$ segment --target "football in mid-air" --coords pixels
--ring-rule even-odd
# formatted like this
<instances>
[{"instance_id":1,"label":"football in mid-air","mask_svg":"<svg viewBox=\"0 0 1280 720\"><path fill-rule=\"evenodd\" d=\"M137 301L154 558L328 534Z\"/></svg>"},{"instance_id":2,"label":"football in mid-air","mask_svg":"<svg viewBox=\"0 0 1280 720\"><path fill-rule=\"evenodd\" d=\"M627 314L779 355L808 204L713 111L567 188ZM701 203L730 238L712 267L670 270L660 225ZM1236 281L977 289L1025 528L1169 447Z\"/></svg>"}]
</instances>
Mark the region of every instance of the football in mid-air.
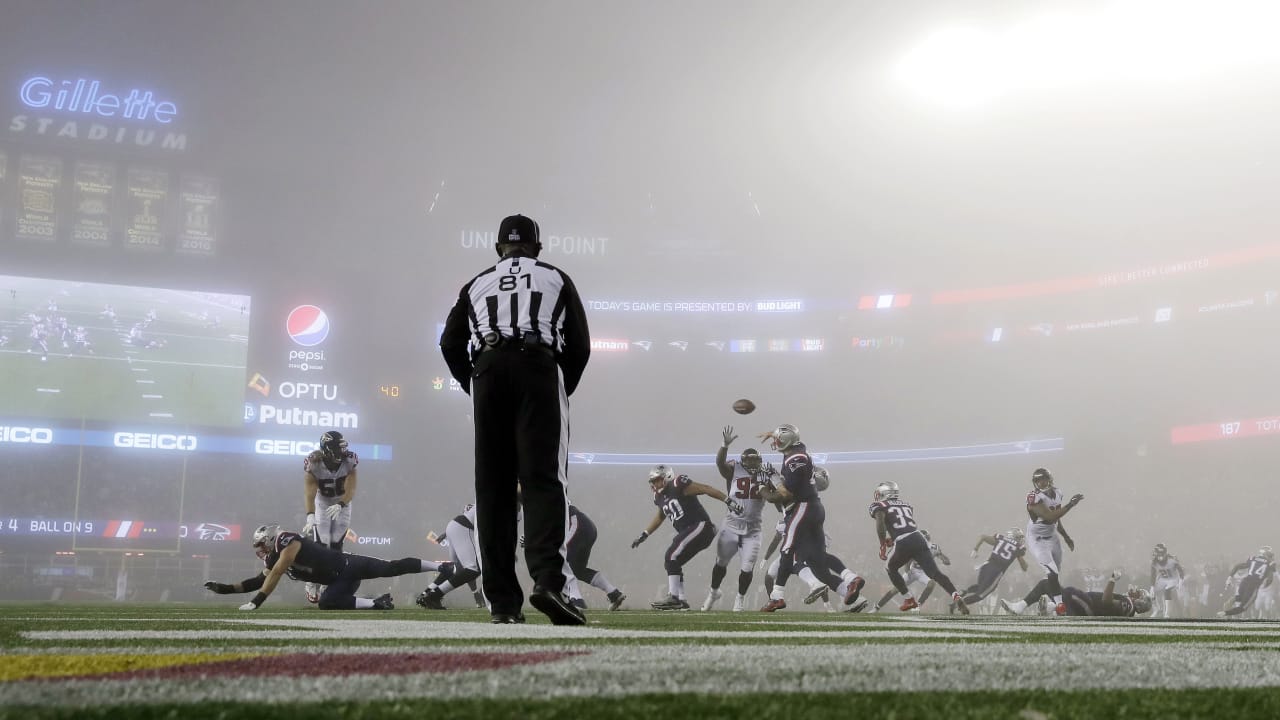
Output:
<instances>
[{"instance_id":1,"label":"football in mid-air","mask_svg":"<svg viewBox=\"0 0 1280 720\"><path fill-rule=\"evenodd\" d=\"M755 406L753 402L748 399L743 398L735 401L732 406L734 411L741 415L749 414L755 410Z\"/></svg>"}]
</instances>

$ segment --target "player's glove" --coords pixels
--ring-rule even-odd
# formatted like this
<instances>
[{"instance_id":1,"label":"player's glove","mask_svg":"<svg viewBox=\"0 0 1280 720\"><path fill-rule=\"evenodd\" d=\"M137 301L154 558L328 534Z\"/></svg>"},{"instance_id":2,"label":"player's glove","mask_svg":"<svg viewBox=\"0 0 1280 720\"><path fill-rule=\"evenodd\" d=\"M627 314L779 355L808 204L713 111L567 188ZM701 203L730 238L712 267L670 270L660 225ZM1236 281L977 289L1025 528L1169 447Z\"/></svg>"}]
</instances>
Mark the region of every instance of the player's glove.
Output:
<instances>
[{"instance_id":1,"label":"player's glove","mask_svg":"<svg viewBox=\"0 0 1280 720\"><path fill-rule=\"evenodd\" d=\"M879 556L882 561L887 560L888 554L893 545L893 540L889 538L881 539L879 551Z\"/></svg>"},{"instance_id":2,"label":"player's glove","mask_svg":"<svg viewBox=\"0 0 1280 720\"><path fill-rule=\"evenodd\" d=\"M1114 582L1124 575L1121 571L1117 569L1112 571L1110 575L1110 579Z\"/></svg>"},{"instance_id":3,"label":"player's glove","mask_svg":"<svg viewBox=\"0 0 1280 720\"><path fill-rule=\"evenodd\" d=\"M723 447L727 449L738 436L733 433L734 429L732 426L726 426L722 433L723 443Z\"/></svg>"},{"instance_id":4,"label":"player's glove","mask_svg":"<svg viewBox=\"0 0 1280 720\"><path fill-rule=\"evenodd\" d=\"M217 594L231 594L235 592L234 586L229 584L220 583L218 582L210 581L203 584L205 588Z\"/></svg>"},{"instance_id":5,"label":"player's glove","mask_svg":"<svg viewBox=\"0 0 1280 720\"><path fill-rule=\"evenodd\" d=\"M316 520L315 513L308 513L306 517L306 521L303 527L302 532L303 535L315 540L316 528Z\"/></svg>"},{"instance_id":6,"label":"player's glove","mask_svg":"<svg viewBox=\"0 0 1280 720\"><path fill-rule=\"evenodd\" d=\"M761 474L767 478L771 478L777 474L776 470L771 462L765 462L761 469Z\"/></svg>"},{"instance_id":7,"label":"player's glove","mask_svg":"<svg viewBox=\"0 0 1280 720\"><path fill-rule=\"evenodd\" d=\"M741 515L746 511L743 505L732 498L726 498L725 503L731 512L738 515Z\"/></svg>"},{"instance_id":8,"label":"player's glove","mask_svg":"<svg viewBox=\"0 0 1280 720\"><path fill-rule=\"evenodd\" d=\"M1068 506L1073 507L1079 504L1084 498L1084 494L1074 494L1068 503Z\"/></svg>"},{"instance_id":9,"label":"player's glove","mask_svg":"<svg viewBox=\"0 0 1280 720\"><path fill-rule=\"evenodd\" d=\"M647 531L643 531L631 544L631 548L634 549L636 548L646 540L649 534Z\"/></svg>"},{"instance_id":10,"label":"player's glove","mask_svg":"<svg viewBox=\"0 0 1280 720\"><path fill-rule=\"evenodd\" d=\"M250 611L255 610L259 607L252 602L247 602L237 608L242 611Z\"/></svg>"},{"instance_id":11,"label":"player's glove","mask_svg":"<svg viewBox=\"0 0 1280 720\"><path fill-rule=\"evenodd\" d=\"M343 509L347 508L347 503L340 501L336 504L330 505L325 512L329 519L336 519Z\"/></svg>"}]
</instances>

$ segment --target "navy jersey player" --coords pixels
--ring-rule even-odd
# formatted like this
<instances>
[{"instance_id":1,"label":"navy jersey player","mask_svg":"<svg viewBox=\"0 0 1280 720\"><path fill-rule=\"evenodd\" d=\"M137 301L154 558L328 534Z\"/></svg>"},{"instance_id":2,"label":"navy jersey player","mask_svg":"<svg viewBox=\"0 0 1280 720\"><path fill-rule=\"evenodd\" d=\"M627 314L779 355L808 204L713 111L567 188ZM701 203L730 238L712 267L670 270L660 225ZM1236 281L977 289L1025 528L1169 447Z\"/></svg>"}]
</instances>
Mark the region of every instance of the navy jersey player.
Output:
<instances>
[{"instance_id":1,"label":"navy jersey player","mask_svg":"<svg viewBox=\"0 0 1280 720\"><path fill-rule=\"evenodd\" d=\"M970 556L977 557L980 548L986 543L992 546L991 553L980 568L976 582L963 591L965 604L972 605L978 603L994 591L1011 565L1016 560L1024 572L1029 568L1025 558L1027 548L1023 531L1016 526L1003 532L992 535L981 535Z\"/></svg>"},{"instance_id":2,"label":"navy jersey player","mask_svg":"<svg viewBox=\"0 0 1280 720\"><path fill-rule=\"evenodd\" d=\"M1102 591L1087 591L1068 586L1062 589L1065 608L1064 615L1073 616L1133 617L1152 611L1152 600L1145 589L1132 588L1125 594L1115 594L1115 582L1122 574L1117 571L1112 573ZM1024 606L1035 603L1050 592L1048 579L1046 577L1037 584L1021 603ZM1001 599L1001 603L1007 611L1012 612L1011 604Z\"/></svg>"},{"instance_id":3,"label":"navy jersey player","mask_svg":"<svg viewBox=\"0 0 1280 720\"><path fill-rule=\"evenodd\" d=\"M304 458L304 501L306 517L303 533L335 550L341 551L346 533L350 526L352 514L351 505L356 491L358 455L348 447L348 442L339 431L334 430L323 433L318 448ZM307 600L317 602L319 595L319 586L310 583L307 587Z\"/></svg>"},{"instance_id":4,"label":"navy jersey player","mask_svg":"<svg viewBox=\"0 0 1280 720\"><path fill-rule=\"evenodd\" d=\"M785 527L781 544L779 567L768 602L760 611L771 612L786 608L785 585L790 576L806 569L822 585L842 596L846 605L854 604L864 583L863 579L850 573L851 577L842 578L832 570L826 545L825 524L825 509L820 499L813 463L795 425L783 424L772 431L760 434L760 439L771 441L771 448L783 454L781 472L775 472L770 464L765 465L766 483L761 492L763 501L788 506L784 518ZM811 591L810 598L817 598Z\"/></svg>"},{"instance_id":5,"label":"navy jersey player","mask_svg":"<svg viewBox=\"0 0 1280 720\"><path fill-rule=\"evenodd\" d=\"M705 495L723 502L734 512L743 513L743 507L720 490L691 480L687 475L676 475L669 465L657 465L649 472L649 486L654 496L653 503L658 509L653 519L631 546L636 548L669 517L676 533L664 556L664 564L668 577L669 594L665 599L652 603L653 608L661 610L681 610L689 608L683 585L683 566L699 552L708 547L715 538L715 527L696 496Z\"/></svg>"},{"instance_id":6,"label":"navy jersey player","mask_svg":"<svg viewBox=\"0 0 1280 720\"><path fill-rule=\"evenodd\" d=\"M1236 565L1229 571L1226 586L1229 590L1233 578L1243 570L1245 575L1239 580L1236 593L1217 614L1222 617L1239 615L1249 609L1255 601L1258 591L1263 584L1271 581L1275 572L1274 552L1270 546L1263 546L1257 553L1245 561Z\"/></svg>"},{"instance_id":7,"label":"navy jersey player","mask_svg":"<svg viewBox=\"0 0 1280 720\"><path fill-rule=\"evenodd\" d=\"M627 596L618 588L601 572L589 566L591 553L598 536L598 531L593 521L577 507L572 502L569 506L569 519L566 531L566 555L571 574L566 580L566 593L571 597L571 602L581 609L585 609L586 604L581 595L579 580L603 591L608 599L611 611L618 611Z\"/></svg>"},{"instance_id":8,"label":"navy jersey player","mask_svg":"<svg viewBox=\"0 0 1280 720\"><path fill-rule=\"evenodd\" d=\"M729 563L736 554L739 558L738 589L733 608L735 612L743 612L762 544L762 514L765 503L760 494L760 479L763 469L762 459L757 450L747 447L736 460L729 460L726 453L735 437L732 426L726 426L722 434L723 443L716 455L717 468L725 482L726 492L743 506L744 511L740 514L729 511L718 534L716 543L717 557L712 569L710 591L701 609L705 611L711 610L722 596L720 587L727 573Z\"/></svg>"},{"instance_id":9,"label":"navy jersey player","mask_svg":"<svg viewBox=\"0 0 1280 720\"><path fill-rule=\"evenodd\" d=\"M895 589L906 598L900 608L904 612L920 606L898 570L913 560L926 575L950 594L955 607L964 614L970 613L963 598L951 581L938 567L926 537L921 532L915 519L913 506L901 500L899 488L896 482L887 481L879 484L873 494L873 502L869 508L869 513L876 522L876 530L880 545L880 558L887 561L886 570Z\"/></svg>"},{"instance_id":10,"label":"navy jersey player","mask_svg":"<svg viewBox=\"0 0 1280 720\"><path fill-rule=\"evenodd\" d=\"M255 530L252 541L255 552L263 560L264 568L261 573L240 582L228 584L211 581L205 583L206 589L219 594L245 593L259 591L250 601L240 606L241 610L256 610L276 588L281 578L285 576L297 581L312 582L326 586L319 600L319 608L323 610L377 609L386 610L394 609L390 593L373 599L356 597L355 593L362 580L390 577L437 570L440 563L413 558L404 558L392 561L358 555L345 554L313 541L295 532L281 531L277 525L263 525Z\"/></svg>"}]
</instances>

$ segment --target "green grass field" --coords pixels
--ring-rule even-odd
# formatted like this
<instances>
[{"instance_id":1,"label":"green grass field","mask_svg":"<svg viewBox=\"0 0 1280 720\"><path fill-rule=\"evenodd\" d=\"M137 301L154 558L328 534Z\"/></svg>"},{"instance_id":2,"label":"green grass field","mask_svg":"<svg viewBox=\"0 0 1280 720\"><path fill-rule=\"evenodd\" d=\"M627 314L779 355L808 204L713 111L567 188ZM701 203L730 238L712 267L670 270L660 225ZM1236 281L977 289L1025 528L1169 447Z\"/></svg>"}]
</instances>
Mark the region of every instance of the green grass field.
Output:
<instances>
[{"instance_id":1,"label":"green grass field","mask_svg":"<svg viewBox=\"0 0 1280 720\"><path fill-rule=\"evenodd\" d=\"M534 612L525 626L491 626L483 610L425 611L413 606L392 611L322 612L310 607L266 606L255 612L239 612L234 599L226 605L7 605L0 620L0 718L461 717L591 718L778 717L918 718L1278 717L1280 709L1280 623L873 615L811 613L592 611L586 628L556 628Z\"/></svg>"},{"instance_id":2,"label":"green grass field","mask_svg":"<svg viewBox=\"0 0 1280 720\"><path fill-rule=\"evenodd\" d=\"M26 419L54 418L122 421L131 423L230 426L241 424L249 319L246 297L110 285L0 276L0 334L8 338L0 349L0 404L7 417ZM60 333L51 329L47 337L48 357L32 347L30 314L46 318L53 313L67 318L69 328L84 327L91 345L88 349L69 342L65 347ZM143 330L143 345L128 343L129 330L154 309L157 318ZM114 308L114 317L103 312L107 304ZM48 310L50 299L56 303L57 311Z\"/></svg>"}]
</instances>

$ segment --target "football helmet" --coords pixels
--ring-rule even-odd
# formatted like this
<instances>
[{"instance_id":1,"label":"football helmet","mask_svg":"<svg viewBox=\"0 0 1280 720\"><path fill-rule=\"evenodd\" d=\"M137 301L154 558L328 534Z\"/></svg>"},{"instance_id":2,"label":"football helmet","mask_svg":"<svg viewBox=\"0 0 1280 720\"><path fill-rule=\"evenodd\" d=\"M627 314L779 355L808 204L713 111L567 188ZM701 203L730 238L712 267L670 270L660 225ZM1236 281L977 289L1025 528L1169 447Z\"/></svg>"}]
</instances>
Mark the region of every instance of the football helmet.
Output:
<instances>
[{"instance_id":1,"label":"football helmet","mask_svg":"<svg viewBox=\"0 0 1280 720\"><path fill-rule=\"evenodd\" d=\"M899 488L897 483L892 481L885 481L877 485L873 494L874 500L878 502L891 499L898 499L899 495Z\"/></svg>"},{"instance_id":2,"label":"football helmet","mask_svg":"<svg viewBox=\"0 0 1280 720\"><path fill-rule=\"evenodd\" d=\"M758 472L762 466L762 459L758 451L753 448L747 448L741 453L739 461L743 468L750 472Z\"/></svg>"},{"instance_id":3,"label":"football helmet","mask_svg":"<svg viewBox=\"0 0 1280 720\"><path fill-rule=\"evenodd\" d=\"M815 487L819 492L825 491L829 488L830 482L828 472L823 468L819 467L813 469L813 479Z\"/></svg>"},{"instance_id":4,"label":"football helmet","mask_svg":"<svg viewBox=\"0 0 1280 720\"><path fill-rule=\"evenodd\" d=\"M1153 557L1158 558L1163 558L1167 557L1168 553L1167 548L1163 543L1159 543L1154 546L1153 552Z\"/></svg>"},{"instance_id":5,"label":"football helmet","mask_svg":"<svg viewBox=\"0 0 1280 720\"><path fill-rule=\"evenodd\" d=\"M1258 554L1264 557L1269 561L1274 561L1275 555L1272 546L1268 545L1264 545L1259 549Z\"/></svg>"},{"instance_id":6,"label":"football helmet","mask_svg":"<svg viewBox=\"0 0 1280 720\"><path fill-rule=\"evenodd\" d=\"M670 466L661 464L651 469L648 476L648 482L652 491L656 493L660 492L669 484L674 482L675 476L674 470Z\"/></svg>"},{"instance_id":7,"label":"football helmet","mask_svg":"<svg viewBox=\"0 0 1280 720\"><path fill-rule=\"evenodd\" d=\"M254 532L252 538L252 545L257 555L261 558L265 558L270 551L280 530L278 525L270 524L272 525L261 525Z\"/></svg>"},{"instance_id":8,"label":"football helmet","mask_svg":"<svg viewBox=\"0 0 1280 720\"><path fill-rule=\"evenodd\" d=\"M1136 614L1144 614L1150 612L1152 608L1152 599L1145 589L1137 588L1131 588L1127 593L1133 605Z\"/></svg>"},{"instance_id":9,"label":"football helmet","mask_svg":"<svg viewBox=\"0 0 1280 720\"><path fill-rule=\"evenodd\" d=\"M1015 542L1020 543L1026 538L1024 532L1021 528L1013 527L1006 532L1006 537L1007 537Z\"/></svg>"},{"instance_id":10,"label":"football helmet","mask_svg":"<svg viewBox=\"0 0 1280 720\"><path fill-rule=\"evenodd\" d=\"M775 429L772 434L772 448L776 451L785 451L789 448L798 443L800 439L797 428L791 424L782 424Z\"/></svg>"},{"instance_id":11,"label":"football helmet","mask_svg":"<svg viewBox=\"0 0 1280 720\"><path fill-rule=\"evenodd\" d=\"M1037 468L1034 471L1031 479L1034 487L1038 490L1046 490L1053 487L1053 477L1049 470L1045 468Z\"/></svg>"},{"instance_id":12,"label":"football helmet","mask_svg":"<svg viewBox=\"0 0 1280 720\"><path fill-rule=\"evenodd\" d=\"M326 431L322 436L320 442L320 449L323 457L326 463L332 463L336 464L348 456L348 443L340 431Z\"/></svg>"}]
</instances>

